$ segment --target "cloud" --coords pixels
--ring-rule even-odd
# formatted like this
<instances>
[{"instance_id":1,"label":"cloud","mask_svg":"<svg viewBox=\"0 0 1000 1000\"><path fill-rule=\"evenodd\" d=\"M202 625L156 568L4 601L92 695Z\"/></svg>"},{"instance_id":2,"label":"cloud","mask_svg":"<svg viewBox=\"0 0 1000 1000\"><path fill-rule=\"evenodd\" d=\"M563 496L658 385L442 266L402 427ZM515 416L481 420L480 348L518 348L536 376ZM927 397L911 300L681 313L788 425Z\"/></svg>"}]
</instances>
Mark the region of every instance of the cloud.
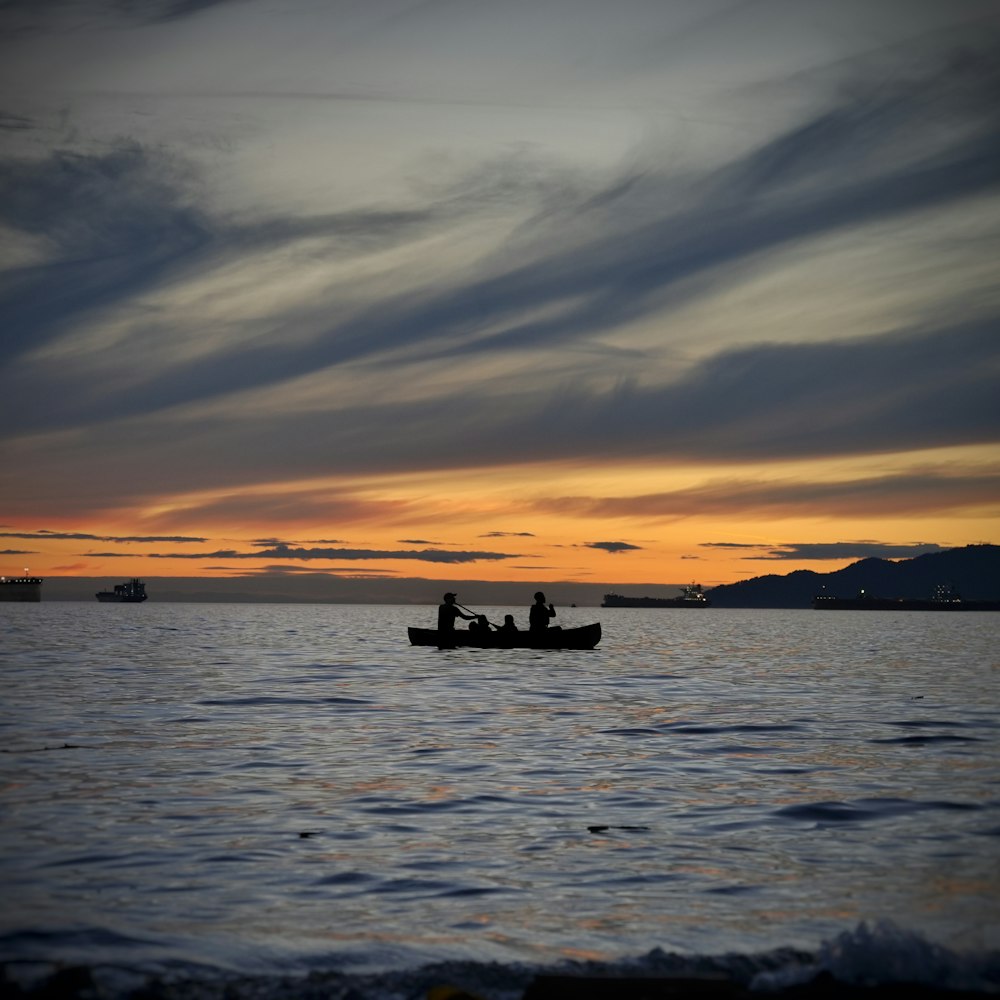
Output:
<instances>
[{"instance_id":1,"label":"cloud","mask_svg":"<svg viewBox=\"0 0 1000 1000\"><path fill-rule=\"evenodd\" d=\"M263 548L289 548L301 546L305 544L314 545L335 545L344 543L342 539L316 539L305 542L294 541L289 539L269 538L251 540L250 544Z\"/></svg>"},{"instance_id":2,"label":"cloud","mask_svg":"<svg viewBox=\"0 0 1000 1000\"><path fill-rule=\"evenodd\" d=\"M151 22L163 22L194 15L213 7L235 3L246 4L247 0L117 0L116 6L124 12Z\"/></svg>"},{"instance_id":3,"label":"cloud","mask_svg":"<svg viewBox=\"0 0 1000 1000\"><path fill-rule=\"evenodd\" d=\"M536 537L534 533L528 532L491 531L480 535L477 537Z\"/></svg>"},{"instance_id":4,"label":"cloud","mask_svg":"<svg viewBox=\"0 0 1000 1000\"><path fill-rule=\"evenodd\" d=\"M1000 148L1000 114L987 101L997 88L997 71L978 64L966 74L947 68L933 78L879 87L820 114L723 167L696 177L656 174L613 179L603 196L590 196L583 204L562 194L535 217L536 243L521 250L532 258L522 266L486 278L408 312L409 328L447 334L436 357L459 349L476 352L557 345L634 321L690 294L694 277L711 275L717 283L737 265L774 250L891 217L908 215L982 191L998 191L1000 181L994 168ZM458 343L452 333L467 329L473 316L481 328L490 318L501 327L495 334ZM963 123L952 131L928 126L929 109ZM522 319L523 314L559 303L569 304L543 319Z\"/></svg>"},{"instance_id":5,"label":"cloud","mask_svg":"<svg viewBox=\"0 0 1000 1000\"><path fill-rule=\"evenodd\" d=\"M383 570L333 567L320 570L312 567L277 564L261 567L231 567L221 566L203 567L207 570L213 570L227 573L235 577L252 578L265 578L269 576L295 576L314 579L328 578L333 579L393 579L399 576L396 570Z\"/></svg>"},{"instance_id":6,"label":"cloud","mask_svg":"<svg viewBox=\"0 0 1000 1000\"><path fill-rule=\"evenodd\" d=\"M890 508L896 516L997 508L1000 495L1000 467L967 467L958 472L952 466L920 464L904 471L863 478L822 481L791 479L748 480L744 479L719 479L675 491L612 497L577 496L540 498L532 502L533 511L602 518L635 518L672 520L705 515L734 515L757 518L806 515L821 509L826 516L851 517L875 517Z\"/></svg>"},{"instance_id":7,"label":"cloud","mask_svg":"<svg viewBox=\"0 0 1000 1000\"><path fill-rule=\"evenodd\" d=\"M517 239L519 265L510 266L511 252L485 258L456 284L385 296L338 323L319 325L324 302L297 336L239 343L143 372L139 382L112 395L71 393L51 407L27 415L28 423L54 426L153 412L182 403L276 384L315 371L403 350L394 362L549 349L586 340L660 312L702 288L693 278L724 284L737 266L775 250L886 218L905 216L1000 188L994 167L1000 152L1000 113L985 99L997 89L995 72L977 63L962 72L950 66L931 79L898 83L846 101L724 166L696 175L631 174L569 196L563 186L541 203ZM178 267L223 268L251 249L286 247L318 236L398 242L422 235L447 233L473 206L442 200L410 210L353 212L303 219L265 219L237 224L192 207L193 177L135 144L103 157L55 154L48 163L8 164L0 176L0 194L9 196L14 222L78 248L73 260L42 268L10 302L24 345L39 343L71 315L134 294ZM954 120L948 130L935 124L947 114Z\"/></svg>"},{"instance_id":8,"label":"cloud","mask_svg":"<svg viewBox=\"0 0 1000 1000\"><path fill-rule=\"evenodd\" d=\"M41 262L2 274L0 298L10 329L0 387L4 444L33 471L37 492L31 503L65 504L67 482L84 511L112 506L124 481L148 497L209 488L220 495L175 506L158 525L256 517L417 521L417 504L382 504L316 492L251 494L241 487L320 476L466 467L576 460L738 462L893 452L996 442L1000 426L995 400L998 308L988 289L970 288L987 303L969 320L958 292L931 316L878 318L877 333L813 343L806 310L798 343L747 343L711 352L671 329L680 308L731 288L749 273L764 272L777 253L812 253L818 241L864 232L873 222L907 227L929 213L1000 193L997 70L988 59L951 60L923 79L903 76L843 93L839 102L722 163L669 167L646 158L610 173L555 163L530 153L493 157L475 169L443 169L434 186L400 186L391 203L301 214L223 211L200 172L159 145L130 142L0 160L0 222L27 240L40 239ZM639 498L553 498L547 509L650 511L652 516L687 516L683 504L704 497L707 510L802 510L811 496L836 511L873 506L879 491L742 483L731 498L714 488ZM249 307L247 324L204 318L188 301L211 301L214 282L234 281L247 295L277 264L328 261L332 270L292 307ZM505 239L454 267L433 269L423 248L455 245L493 212ZM940 506L984 496L985 484L940 476L918 494ZM618 344L620 330L655 322L662 344ZM206 3L163 2L151 8L160 19L200 11ZM989 247L963 247L949 261L956 275ZM378 274L359 290L348 278L358 266ZM401 250L420 256L420 266L397 259ZM884 495L917 506L886 483ZM113 317L116 341L102 341Z\"/></svg>"},{"instance_id":9,"label":"cloud","mask_svg":"<svg viewBox=\"0 0 1000 1000\"><path fill-rule=\"evenodd\" d=\"M44 159L0 158L0 221L13 231L45 239L49 258L44 264L7 274L0 295L11 328L3 340L3 358L9 361L28 349L34 350L67 328L67 322L150 288L211 239L206 217L183 194L191 178L190 169L174 157L151 153L131 141L102 156L56 150Z\"/></svg>"},{"instance_id":10,"label":"cloud","mask_svg":"<svg viewBox=\"0 0 1000 1000\"><path fill-rule=\"evenodd\" d=\"M38 554L32 550L27 550L7 549L5 550L0 550L0 555L31 555Z\"/></svg>"},{"instance_id":11,"label":"cloud","mask_svg":"<svg viewBox=\"0 0 1000 1000\"><path fill-rule=\"evenodd\" d=\"M814 344L762 345L727 350L701 363L676 383L662 388L621 387L620 392L576 398L559 424L548 423L548 435L568 435L570 427L585 428L606 454L682 456L689 459L751 460L755 458L790 458L908 450L995 441L1000 431L1000 416L994 402L995 322L983 322L930 331Z\"/></svg>"},{"instance_id":12,"label":"cloud","mask_svg":"<svg viewBox=\"0 0 1000 1000\"><path fill-rule=\"evenodd\" d=\"M50 30L85 32L101 21L133 20L153 24L192 16L212 7L234 3L246 3L248 0L45 0L44 4L36 0L5 0L0 7L4 32L12 35Z\"/></svg>"},{"instance_id":13,"label":"cloud","mask_svg":"<svg viewBox=\"0 0 1000 1000\"><path fill-rule=\"evenodd\" d=\"M474 454L480 466L573 459L738 462L900 452L995 442L1000 434L1000 415L995 404L996 324L985 322L906 335L897 334L816 344L758 345L726 351L701 363L666 387L626 383L611 391L568 384L557 398L544 391L512 391L503 408L485 406L482 393L461 390L426 401L358 403L331 414L247 415L237 423L205 419L133 422L116 427L114 449L109 452L102 436L54 438L40 446L32 441L33 480L37 494L64 498L66 480L80 483L75 502L86 505L88 492L125 478L142 484L148 495L257 483L261 477L293 479L329 475L463 468ZM898 497L902 510L917 510L917 495L938 509L992 503L996 475L932 476L910 498L888 478L865 485L740 486L747 510L804 507L811 496L841 510L875 507L876 494ZM660 515L684 516L694 511L697 493L662 499ZM415 521L421 512L413 503L383 503L382 518ZM708 488L705 499L716 509L736 510L739 498ZM228 511L224 500L214 501L217 520L231 520L241 507L258 505L249 495ZM287 493L279 502L293 513L296 497ZM624 499L617 507L623 514L639 505ZM561 508L587 506L578 498L568 498ZM561 505L555 500L539 502L551 512ZM18 450L12 443L8 468L17 461ZM363 504L359 514L373 513L377 504Z\"/></svg>"},{"instance_id":14,"label":"cloud","mask_svg":"<svg viewBox=\"0 0 1000 1000\"><path fill-rule=\"evenodd\" d=\"M396 519L408 519L412 511L411 505L401 500L377 500L358 495L347 488L319 488L305 487L292 491L282 487L279 491L257 488L246 492L224 489L209 499L186 499L172 504L170 510L158 517L158 525L195 523L225 527L234 523L254 523L272 521L279 524L291 525L300 522L319 521L342 525L373 521L387 522ZM256 455L263 460L269 445L261 439ZM282 419L276 417L274 423L279 431L283 426ZM194 440L180 446L186 450L193 446ZM227 477L223 476L218 480L225 485ZM242 478L236 476L235 484ZM233 430L239 436L238 427ZM324 461L324 472L328 470Z\"/></svg>"},{"instance_id":15,"label":"cloud","mask_svg":"<svg viewBox=\"0 0 1000 1000\"><path fill-rule=\"evenodd\" d=\"M641 546L619 541L603 541L599 542L584 543L584 547L603 550L613 554L629 551L640 550Z\"/></svg>"},{"instance_id":16,"label":"cloud","mask_svg":"<svg viewBox=\"0 0 1000 1000\"><path fill-rule=\"evenodd\" d=\"M270 321L278 339L239 337L189 361L184 351L170 355L169 344L183 344L176 329L168 333L158 312L133 306L138 297L231 268L240 261L266 258L265 266L273 266L273 254L316 240L327 240L342 253L373 252L420 236L438 215L437 209L350 211L297 218L264 218L250 222L215 216L195 205L205 197L197 169L175 156L129 141L110 152L97 154L56 150L43 159L0 158L0 222L16 233L46 242L47 258L36 266L9 272L0 284L0 300L10 323L0 360L14 361L115 307L133 305L132 337L118 347L124 372L106 376L99 390L63 364L50 365L38 359L23 362L16 377L3 383L5 407L21 428L63 426L77 422L121 418L281 381L358 353L349 331L316 331L311 340L281 336L285 324L304 325L303 315L258 319L256 325ZM51 405L41 409L32 405L29 384L47 385ZM115 371L115 355L96 353L97 361ZM358 337L378 333L366 328ZM108 377L118 384L109 392ZM327 314L326 301L316 307Z\"/></svg>"},{"instance_id":17,"label":"cloud","mask_svg":"<svg viewBox=\"0 0 1000 1000\"><path fill-rule=\"evenodd\" d=\"M911 558L921 555L942 551L947 547L935 543L919 542L901 544L864 540L827 543L781 543L774 547L736 543L700 543L707 548L724 548L769 549L761 555L743 557L750 560L774 561L779 560L841 560L847 558Z\"/></svg>"},{"instance_id":18,"label":"cloud","mask_svg":"<svg viewBox=\"0 0 1000 1000\"><path fill-rule=\"evenodd\" d=\"M386 550L331 548L299 548L277 543L273 547L251 552L243 552L231 549L192 553L145 553L145 558L198 560L209 559L291 559L308 561L315 560L416 560L435 563L466 563L482 561L494 561L523 557L516 554L482 551L450 551L434 549L414 550ZM83 554L92 558L123 558L130 557L123 553L111 552L89 552Z\"/></svg>"},{"instance_id":19,"label":"cloud","mask_svg":"<svg viewBox=\"0 0 1000 1000\"><path fill-rule=\"evenodd\" d=\"M158 543L163 542L186 543L203 543L207 541L206 537L182 536L105 536L79 532L61 532L42 529L31 532L0 532L0 537L48 540L82 540L124 543Z\"/></svg>"},{"instance_id":20,"label":"cloud","mask_svg":"<svg viewBox=\"0 0 1000 1000\"><path fill-rule=\"evenodd\" d=\"M29 118L21 115L11 114L0 111L0 129L12 131L25 131L34 127L33 121Z\"/></svg>"}]
</instances>

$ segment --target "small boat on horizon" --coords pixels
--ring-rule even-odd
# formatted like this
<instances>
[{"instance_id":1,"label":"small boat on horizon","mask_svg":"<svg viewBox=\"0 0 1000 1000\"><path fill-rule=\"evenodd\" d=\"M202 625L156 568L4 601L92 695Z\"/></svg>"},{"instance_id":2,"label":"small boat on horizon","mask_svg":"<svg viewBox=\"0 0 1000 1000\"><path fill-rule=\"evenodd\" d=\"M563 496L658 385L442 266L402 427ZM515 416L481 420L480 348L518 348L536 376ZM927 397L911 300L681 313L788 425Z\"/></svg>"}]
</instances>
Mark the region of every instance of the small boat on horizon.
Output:
<instances>
[{"instance_id":1,"label":"small boat on horizon","mask_svg":"<svg viewBox=\"0 0 1000 1000\"><path fill-rule=\"evenodd\" d=\"M140 603L147 600L144 581L135 578L122 584L117 585L110 591L105 590L96 593L97 600L102 603Z\"/></svg>"}]
</instances>

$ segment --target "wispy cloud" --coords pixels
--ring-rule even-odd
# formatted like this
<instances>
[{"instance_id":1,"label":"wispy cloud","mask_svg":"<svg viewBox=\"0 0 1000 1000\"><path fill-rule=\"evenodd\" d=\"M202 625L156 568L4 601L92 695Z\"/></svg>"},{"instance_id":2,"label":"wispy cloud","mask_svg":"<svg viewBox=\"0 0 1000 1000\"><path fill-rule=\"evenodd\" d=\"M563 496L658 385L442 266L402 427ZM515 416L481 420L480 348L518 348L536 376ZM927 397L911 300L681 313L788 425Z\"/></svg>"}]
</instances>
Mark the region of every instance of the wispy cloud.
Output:
<instances>
[{"instance_id":1,"label":"wispy cloud","mask_svg":"<svg viewBox=\"0 0 1000 1000\"><path fill-rule=\"evenodd\" d=\"M309 373L403 350L392 362L540 350L607 333L706 290L693 278L724 284L735 265L787 245L1000 189L994 166L1000 153L1000 116L985 98L997 89L995 70L976 67L857 96L723 167L696 176L644 174L641 178L611 180L600 197L591 184L584 200L561 192L539 207L517 244L523 265L503 268L499 254L454 287L386 297L331 327L309 320L306 337L234 342L196 357L131 371L133 383L113 393L83 393L56 379L58 370L33 364L18 373L23 389L5 385L5 397L21 406L28 391L39 392L38 378L60 389L52 407L22 409L22 425L59 426L152 413L185 403L268 386ZM68 320L138 293L179 274L225 267L252 249L290 247L305 239L398 242L455 226L457 207L444 202L404 211L379 211L239 224L194 207L195 179L176 162L135 145L103 156L54 154L47 163L5 163L0 170L0 199L8 225L45 234L63 249L54 262L20 277L6 301L17 335L6 341L13 350L36 346L65 329ZM580 394L585 416L605 402L674 418L682 403L700 405L702 393L729 404L716 419L735 423L734 408L807 397L814 406L827 362L861 377L860 392L889 394L877 344L847 340L825 352L814 344L770 345L723 353L709 360L686 382L618 396ZM927 361L928 338L960 337L981 354L992 323L895 331L881 343L914 366ZM973 380L978 358L952 351L953 376ZM949 130L928 125L928 101L955 118ZM398 420L399 411L387 406L385 419ZM468 404L454 394L444 407ZM734 396L720 395L731 382Z\"/></svg>"},{"instance_id":2,"label":"wispy cloud","mask_svg":"<svg viewBox=\"0 0 1000 1000\"><path fill-rule=\"evenodd\" d=\"M153 24L191 16L219 5L241 3L246 5L249 0L45 0L44 4L36 0L4 0L0 12L3 16L2 27L9 33L19 33L58 29L79 32L92 28L95 22L112 22L121 19Z\"/></svg>"},{"instance_id":3,"label":"wispy cloud","mask_svg":"<svg viewBox=\"0 0 1000 1000\"><path fill-rule=\"evenodd\" d=\"M925 542L902 544L864 540L826 543L784 543L774 546L755 545L739 543L701 543L705 548L717 548L763 550L758 555L744 556L750 560L780 561L785 560L842 560L846 558L868 558L872 557L888 559L910 558L944 550L947 546Z\"/></svg>"},{"instance_id":4,"label":"wispy cloud","mask_svg":"<svg viewBox=\"0 0 1000 1000\"><path fill-rule=\"evenodd\" d=\"M337 469L355 474L464 466L470 453L491 464L549 461L568 458L745 461L913 451L994 441L1000 431L995 395L996 342L993 324L983 323L908 336L893 334L856 341L733 349L706 361L668 387L625 385L608 392L567 385L556 405L548 392L514 394L503 411L482 408L482 395L458 393L426 401L351 406L325 418L322 414L248 416L236 423L175 418L165 424L134 422L118 430L113 454L96 438L53 439L34 474L37 485L55 487L66 478L115 481L118 468L142 468L142 483L151 494L258 482L263 467L296 479L325 475L330 467L326 456L337 455ZM954 486L941 479L923 492ZM444 439L439 431L443 424L458 428Z\"/></svg>"},{"instance_id":5,"label":"wispy cloud","mask_svg":"<svg viewBox=\"0 0 1000 1000\"><path fill-rule=\"evenodd\" d=\"M624 552L640 550L642 547L633 544L620 541L600 541L584 543L584 547L602 550L614 554Z\"/></svg>"},{"instance_id":6,"label":"wispy cloud","mask_svg":"<svg viewBox=\"0 0 1000 1000\"><path fill-rule=\"evenodd\" d=\"M209 539L202 537L180 536L160 536L156 535L142 536L125 536L99 535L81 532L65 532L40 529L36 531L24 532L0 532L0 537L48 540L82 540L127 543L157 543L161 542L190 543L204 543Z\"/></svg>"},{"instance_id":7,"label":"wispy cloud","mask_svg":"<svg viewBox=\"0 0 1000 1000\"><path fill-rule=\"evenodd\" d=\"M952 467L921 464L904 471L863 478L849 478L821 482L789 478L764 480L720 479L674 491L613 497L574 496L541 498L532 502L534 510L580 516L674 520L706 515L735 515L757 518L806 515L820 508L829 516L850 517L870 517L889 507L897 514L944 512L956 514L973 509L995 509L1000 501L1000 468L967 466L958 472Z\"/></svg>"},{"instance_id":8,"label":"wispy cloud","mask_svg":"<svg viewBox=\"0 0 1000 1000\"><path fill-rule=\"evenodd\" d=\"M246 4L248 0L117 0L117 6L128 14L152 21L166 21L195 15L216 6L227 4Z\"/></svg>"},{"instance_id":9,"label":"wispy cloud","mask_svg":"<svg viewBox=\"0 0 1000 1000\"><path fill-rule=\"evenodd\" d=\"M30 129L33 124L31 119L22 115L8 114L0 110L0 129L4 129L14 131L22 131Z\"/></svg>"},{"instance_id":10,"label":"wispy cloud","mask_svg":"<svg viewBox=\"0 0 1000 1000\"><path fill-rule=\"evenodd\" d=\"M305 561L322 560L415 560L434 563L469 563L483 561L493 561L524 557L516 554L482 551L468 551L431 549L411 550L388 550L333 548L301 548L280 544L270 547L254 551L220 550L209 552L195 552L145 553L145 558L160 559L206 560L229 559L289 559ZM127 558L127 554L112 551L84 553L91 558Z\"/></svg>"},{"instance_id":11,"label":"wispy cloud","mask_svg":"<svg viewBox=\"0 0 1000 1000\"><path fill-rule=\"evenodd\" d=\"M393 579L399 577L395 570L330 567L319 570L314 567L278 564L271 564L263 567L229 566L224 565L204 567L205 569L247 578L265 578L269 576L296 576L306 578L363 579Z\"/></svg>"}]
</instances>

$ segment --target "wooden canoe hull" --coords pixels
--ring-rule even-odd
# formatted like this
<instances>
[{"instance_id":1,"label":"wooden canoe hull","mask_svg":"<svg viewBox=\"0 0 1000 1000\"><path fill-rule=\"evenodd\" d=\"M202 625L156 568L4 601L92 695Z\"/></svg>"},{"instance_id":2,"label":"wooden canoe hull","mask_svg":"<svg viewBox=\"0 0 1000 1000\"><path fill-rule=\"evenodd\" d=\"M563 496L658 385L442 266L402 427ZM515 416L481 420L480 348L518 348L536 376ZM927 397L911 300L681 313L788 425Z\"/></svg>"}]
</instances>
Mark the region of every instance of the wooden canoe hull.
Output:
<instances>
[{"instance_id":1,"label":"wooden canoe hull","mask_svg":"<svg viewBox=\"0 0 1000 1000\"><path fill-rule=\"evenodd\" d=\"M552 628L537 632L526 631L508 632L489 631L485 633L459 629L450 632L440 633L435 629L408 627L408 635L412 645L446 648L466 647L507 649L512 648L545 649L593 649L601 639L601 623L593 623L588 625L574 628Z\"/></svg>"}]
</instances>

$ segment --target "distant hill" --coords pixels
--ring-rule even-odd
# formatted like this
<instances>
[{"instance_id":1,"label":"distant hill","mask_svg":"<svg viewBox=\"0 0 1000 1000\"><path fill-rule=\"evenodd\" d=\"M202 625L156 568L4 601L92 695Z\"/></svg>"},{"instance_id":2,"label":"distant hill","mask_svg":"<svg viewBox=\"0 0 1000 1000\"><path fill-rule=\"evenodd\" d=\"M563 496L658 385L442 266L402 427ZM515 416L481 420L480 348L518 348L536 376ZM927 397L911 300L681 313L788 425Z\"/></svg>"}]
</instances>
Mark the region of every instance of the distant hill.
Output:
<instances>
[{"instance_id":1,"label":"distant hill","mask_svg":"<svg viewBox=\"0 0 1000 1000\"><path fill-rule=\"evenodd\" d=\"M871 558L864 559L832 573L797 571L783 576L768 575L714 588L707 592L713 607L808 608L817 594L841 597L853 597L863 590L872 597L928 599L939 585L950 585L964 598L970 600L1000 600L1000 545L972 545L899 561Z\"/></svg>"}]
</instances>

